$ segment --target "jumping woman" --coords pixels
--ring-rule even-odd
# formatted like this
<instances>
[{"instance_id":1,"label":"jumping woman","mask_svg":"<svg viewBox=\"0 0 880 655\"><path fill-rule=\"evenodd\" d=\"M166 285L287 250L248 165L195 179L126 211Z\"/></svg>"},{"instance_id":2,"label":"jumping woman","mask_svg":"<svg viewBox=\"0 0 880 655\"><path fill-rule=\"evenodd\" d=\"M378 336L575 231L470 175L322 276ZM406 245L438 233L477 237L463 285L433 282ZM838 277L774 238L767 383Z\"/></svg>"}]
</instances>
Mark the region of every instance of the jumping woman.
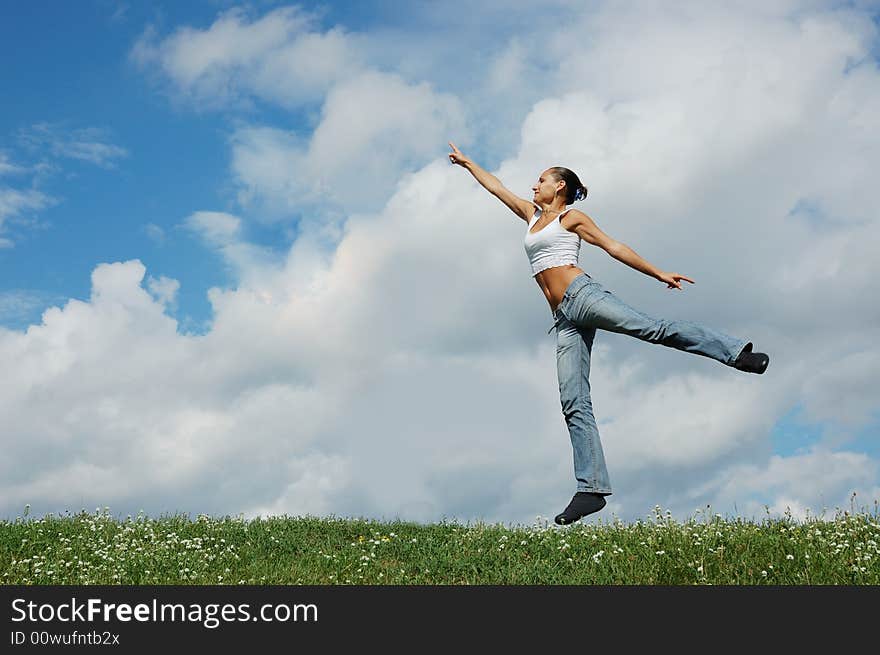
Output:
<instances>
[{"instance_id":1,"label":"jumping woman","mask_svg":"<svg viewBox=\"0 0 880 655\"><path fill-rule=\"evenodd\" d=\"M561 404L573 448L574 472L577 483L576 493L564 511L555 517L556 524L569 524L602 509L606 503L604 496L612 493L591 400L589 378L592 347L597 328L625 334L645 341L708 357L741 371L762 374L770 362L767 354L752 352L753 343L689 321L652 318L628 305L577 266L581 239L604 250L617 260L676 289L682 290L681 281L695 282L683 275L661 271L642 258L628 246L603 233L589 216L579 210L565 207L586 197L587 191L575 173L564 167L552 167L543 171L532 189L534 195L531 201L519 197L504 187L500 180L469 159L451 142L450 161L468 170L480 184L529 225L523 242L535 280L549 302L557 335L557 369Z\"/></svg>"}]
</instances>

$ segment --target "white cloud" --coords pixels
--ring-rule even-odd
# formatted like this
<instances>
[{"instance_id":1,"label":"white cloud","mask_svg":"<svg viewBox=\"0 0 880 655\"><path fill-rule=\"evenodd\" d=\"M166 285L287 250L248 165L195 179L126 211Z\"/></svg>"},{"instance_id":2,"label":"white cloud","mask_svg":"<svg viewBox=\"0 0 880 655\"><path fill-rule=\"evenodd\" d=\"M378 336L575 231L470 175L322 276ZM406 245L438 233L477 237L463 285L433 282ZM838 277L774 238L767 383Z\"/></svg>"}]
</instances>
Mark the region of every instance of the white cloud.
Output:
<instances>
[{"instance_id":1,"label":"white cloud","mask_svg":"<svg viewBox=\"0 0 880 655\"><path fill-rule=\"evenodd\" d=\"M0 176L7 175L14 175L23 173L27 171L27 169L12 163L10 157L4 152L0 151Z\"/></svg>"},{"instance_id":2,"label":"white cloud","mask_svg":"<svg viewBox=\"0 0 880 655\"><path fill-rule=\"evenodd\" d=\"M241 222L238 217L222 212L200 211L193 214L184 221L185 226L200 236L211 246L225 246L238 240L241 227Z\"/></svg>"},{"instance_id":3,"label":"white cloud","mask_svg":"<svg viewBox=\"0 0 880 655\"><path fill-rule=\"evenodd\" d=\"M40 308L49 304L52 299L46 294L38 291L23 289L13 289L0 292L0 323L17 323L31 319ZM0 248L4 247L1 239ZM8 247L12 247L11 241Z\"/></svg>"},{"instance_id":4,"label":"white cloud","mask_svg":"<svg viewBox=\"0 0 880 655\"><path fill-rule=\"evenodd\" d=\"M183 221L182 226L199 236L206 245L218 252L233 270L243 286L259 286L261 280L265 277L267 269L278 265L278 257L271 249L255 245L246 241L242 232L242 222L239 217L223 212L197 211Z\"/></svg>"},{"instance_id":5,"label":"white cloud","mask_svg":"<svg viewBox=\"0 0 880 655\"><path fill-rule=\"evenodd\" d=\"M178 280L163 276L158 278L148 277L148 289L157 301L166 306L174 307L176 303L176 298L180 285Z\"/></svg>"},{"instance_id":6,"label":"white cloud","mask_svg":"<svg viewBox=\"0 0 880 655\"><path fill-rule=\"evenodd\" d=\"M292 211L296 209L296 183L304 184L303 180L297 181L293 175L300 165L306 145L296 134L287 131L269 127L248 127L237 130L232 139L233 171L239 183L238 201L247 207L262 197L275 199L276 211Z\"/></svg>"},{"instance_id":7,"label":"white cloud","mask_svg":"<svg viewBox=\"0 0 880 655\"><path fill-rule=\"evenodd\" d=\"M20 130L18 134L19 141L31 150L45 150L55 157L82 160L104 168L113 168L117 159L127 157L129 153L126 149L108 142L109 135L105 129L91 127L75 129L67 129L59 124L45 123L37 123L26 129Z\"/></svg>"},{"instance_id":8,"label":"white cloud","mask_svg":"<svg viewBox=\"0 0 880 655\"><path fill-rule=\"evenodd\" d=\"M155 243L161 245L165 243L166 239L166 235L164 229L160 226L153 223L148 223L142 227L145 234Z\"/></svg>"},{"instance_id":9,"label":"white cloud","mask_svg":"<svg viewBox=\"0 0 880 655\"><path fill-rule=\"evenodd\" d=\"M815 421L832 421L839 431L841 427L859 427L868 424L873 413L878 411L877 395L880 390L880 355L873 343L866 343L861 347L851 348L851 352L845 353L839 348L830 348L822 353L822 366L818 367L814 374L804 379L803 390L808 419ZM827 393L830 388L835 393Z\"/></svg>"},{"instance_id":10,"label":"white cloud","mask_svg":"<svg viewBox=\"0 0 880 655\"><path fill-rule=\"evenodd\" d=\"M700 321L753 341L772 356L765 376L747 375L708 360L601 331L596 338L591 376L594 402L615 492L605 513L634 519L658 503L684 516L701 507L760 516L764 505L799 514L878 493L878 460L833 443L836 435L865 426L876 406L874 285L878 218L861 185L880 160L876 117L880 78L868 52L877 39L868 17L797 4L739 9L685 5L636 11L610 2L563 25L537 65L512 35L495 55L481 103L464 102L444 89L368 68L325 85L321 117L310 134L276 126L239 127L232 140L233 170L243 204L290 212L326 201L346 213L344 222L316 211L281 262L247 241L247 223L233 213L198 211L183 222L236 268L238 287L210 290L214 319L207 335L182 335L164 307L174 283L143 282L146 268L137 260L97 267L90 300L47 310L26 332L0 330L0 357L17 375L0 379L0 413L7 417L8 460L0 463L2 509L13 513L26 503L60 510L77 504L219 513L307 513L437 519L444 516L525 522L560 511L574 490L570 446L559 404L549 308L532 280L521 244L525 225L445 159L445 131L493 122L493 96L523 102L516 75L541 74L532 100L508 156L494 172L522 196L542 168L559 162L577 170L592 191L584 209L608 232L657 265L695 277L697 285L674 293L584 244L580 264L622 298L650 315ZM235 12L202 33L182 31L144 52L191 94L224 98L224 88L285 104L256 85L266 53L282 50L313 28L274 11L251 23ZM792 455L773 453L769 437L776 422L799 403L808 417L830 421L826 442ZM176 72L183 41L194 49L191 68ZM497 107L500 125L514 121L515 109ZM472 107L487 112L472 124ZM584 50L567 47L576 35Z\"/></svg>"},{"instance_id":11,"label":"white cloud","mask_svg":"<svg viewBox=\"0 0 880 655\"><path fill-rule=\"evenodd\" d=\"M241 188L239 199L245 205L256 204L267 212L289 215L316 208L323 213L330 206L339 206L348 211L367 211L380 208L398 182L402 173L435 158L438 150L446 146L447 135L465 133L463 109L454 97L434 92L428 84L408 85L395 75L369 72L335 86L330 92L324 105L320 122L307 142L296 135L269 128L242 128L233 137L233 173Z\"/></svg>"},{"instance_id":12,"label":"white cloud","mask_svg":"<svg viewBox=\"0 0 880 655\"><path fill-rule=\"evenodd\" d=\"M163 313L163 305L140 286L145 270L139 261L98 266L92 277L92 294L89 302L71 300L63 307L46 310L42 324L21 332L0 331L0 356L15 363L16 376L0 380L0 403L4 416L4 450L8 456L2 460L4 508L15 508L37 496L53 503L75 503L81 498L140 497L157 493L146 507L173 501L181 486L195 488L207 483L213 488L204 500L217 493L229 505L252 495L256 488L292 481L274 463L289 461L310 444L335 407L306 387L290 365L295 363L267 344L240 347L239 335L216 331L202 338L178 335L173 319ZM241 467L248 475L266 476L265 482L246 482L242 476L217 475Z\"/></svg>"},{"instance_id":13,"label":"white cloud","mask_svg":"<svg viewBox=\"0 0 880 655\"><path fill-rule=\"evenodd\" d=\"M157 66L173 85L174 92L201 107L216 108L246 100L249 93L290 108L318 100L334 82L358 71L360 55L341 29L331 29L324 33L314 32L315 17L298 7L282 7L250 22L246 9L234 8L222 13L211 26L203 30L185 27L160 40L154 28L148 28L131 50L131 59L143 68Z\"/></svg>"},{"instance_id":14,"label":"white cloud","mask_svg":"<svg viewBox=\"0 0 880 655\"><path fill-rule=\"evenodd\" d=\"M27 226L35 224L33 214L59 203L58 199L38 189L44 178L61 169L53 160L60 158L70 158L85 161L106 168L114 168L115 160L129 155L125 149L107 142L106 131L98 128L66 129L60 124L38 123L17 132L17 141L23 150L40 157L41 161L29 166L14 164L5 152L0 152L0 176L17 176L30 175L30 188L16 188L8 186L0 186L0 235L6 230L9 222ZM0 249L14 247L14 239L0 236Z\"/></svg>"},{"instance_id":15,"label":"white cloud","mask_svg":"<svg viewBox=\"0 0 880 655\"><path fill-rule=\"evenodd\" d=\"M0 187L0 232L4 227L4 223L11 219L15 219L31 211L38 211L46 208L58 202L49 195L33 189L21 190L9 187Z\"/></svg>"},{"instance_id":16,"label":"white cloud","mask_svg":"<svg viewBox=\"0 0 880 655\"><path fill-rule=\"evenodd\" d=\"M809 514L816 515L824 509L830 510L832 515L835 508L849 509L849 500L853 492L870 502L870 493L877 493L876 483L878 478L878 462L862 454L843 451L813 450L806 454L787 457L773 456L762 466L751 465L735 467L719 476L720 487L717 492L718 497L728 503L737 499L748 499L740 504L741 509L749 515L760 515L766 513L760 509L769 504L771 514L782 515L789 507L795 518L803 519ZM748 498L750 494L772 498L770 503L757 502Z\"/></svg>"}]
</instances>

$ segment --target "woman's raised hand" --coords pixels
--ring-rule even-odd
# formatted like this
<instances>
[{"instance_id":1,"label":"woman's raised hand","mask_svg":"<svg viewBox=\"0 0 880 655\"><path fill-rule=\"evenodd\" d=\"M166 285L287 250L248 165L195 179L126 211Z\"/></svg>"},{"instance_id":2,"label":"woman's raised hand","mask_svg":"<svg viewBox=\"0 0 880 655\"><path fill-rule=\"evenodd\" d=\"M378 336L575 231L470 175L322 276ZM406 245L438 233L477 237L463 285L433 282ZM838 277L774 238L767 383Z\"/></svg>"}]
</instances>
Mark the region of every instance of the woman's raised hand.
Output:
<instances>
[{"instance_id":1,"label":"woman's raised hand","mask_svg":"<svg viewBox=\"0 0 880 655\"><path fill-rule=\"evenodd\" d=\"M677 289L682 290L680 280L685 280L693 284L695 284L693 280L685 276L680 275L676 273L667 273L665 272L660 275L659 279L668 285L668 289L679 288Z\"/></svg>"},{"instance_id":2,"label":"woman's raised hand","mask_svg":"<svg viewBox=\"0 0 880 655\"><path fill-rule=\"evenodd\" d=\"M452 142L449 142L450 148L451 146L453 152L449 153L449 158L452 164L457 164L463 166L470 161Z\"/></svg>"}]
</instances>

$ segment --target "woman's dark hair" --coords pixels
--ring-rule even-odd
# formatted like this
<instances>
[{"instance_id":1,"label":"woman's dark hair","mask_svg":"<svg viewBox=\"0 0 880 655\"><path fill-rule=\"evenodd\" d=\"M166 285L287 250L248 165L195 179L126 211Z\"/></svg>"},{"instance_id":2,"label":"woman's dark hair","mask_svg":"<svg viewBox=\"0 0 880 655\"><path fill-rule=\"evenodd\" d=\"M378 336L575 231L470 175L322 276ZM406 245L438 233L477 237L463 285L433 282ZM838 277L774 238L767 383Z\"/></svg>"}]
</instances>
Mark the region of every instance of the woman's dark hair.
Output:
<instances>
[{"instance_id":1,"label":"woman's dark hair","mask_svg":"<svg viewBox=\"0 0 880 655\"><path fill-rule=\"evenodd\" d=\"M556 179L564 181L566 185L566 205L572 204L576 201L586 198L588 190L581 182L576 174L568 168L556 166L548 170Z\"/></svg>"}]
</instances>

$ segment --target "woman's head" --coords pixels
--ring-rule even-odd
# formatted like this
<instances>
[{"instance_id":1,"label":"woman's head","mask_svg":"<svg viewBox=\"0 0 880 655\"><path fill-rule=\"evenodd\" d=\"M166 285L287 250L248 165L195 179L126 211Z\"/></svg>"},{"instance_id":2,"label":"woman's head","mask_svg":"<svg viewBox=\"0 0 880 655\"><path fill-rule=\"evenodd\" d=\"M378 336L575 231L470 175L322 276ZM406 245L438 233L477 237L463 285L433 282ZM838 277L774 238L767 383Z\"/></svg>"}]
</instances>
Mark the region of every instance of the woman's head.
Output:
<instances>
[{"instance_id":1,"label":"woman's head","mask_svg":"<svg viewBox=\"0 0 880 655\"><path fill-rule=\"evenodd\" d=\"M545 170L541 175L538 182L533 188L537 200L541 196L549 196L542 199L546 202L551 202L556 194L563 195L566 206L572 204L576 201L584 199L587 195L587 189L581 182L576 174L568 168L556 166Z\"/></svg>"}]
</instances>

